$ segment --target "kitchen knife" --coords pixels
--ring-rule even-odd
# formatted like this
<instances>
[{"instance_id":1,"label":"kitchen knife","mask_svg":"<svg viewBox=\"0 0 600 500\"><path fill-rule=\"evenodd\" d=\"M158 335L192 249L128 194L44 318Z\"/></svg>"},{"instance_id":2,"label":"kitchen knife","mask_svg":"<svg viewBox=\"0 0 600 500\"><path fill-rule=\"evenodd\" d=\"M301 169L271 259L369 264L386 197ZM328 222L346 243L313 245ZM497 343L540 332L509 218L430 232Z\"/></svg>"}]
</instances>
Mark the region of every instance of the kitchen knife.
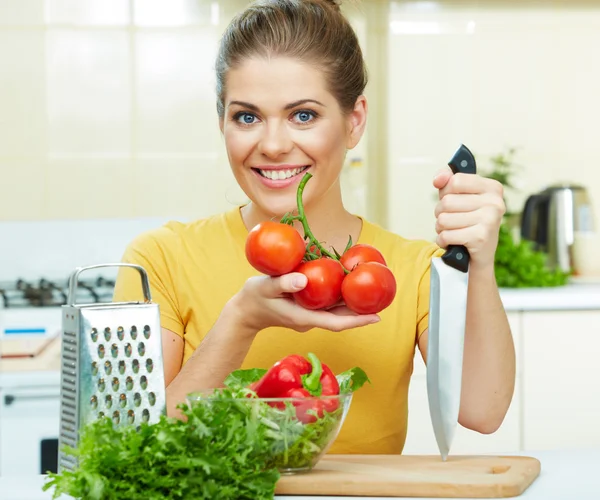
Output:
<instances>
[{"instance_id":1,"label":"kitchen knife","mask_svg":"<svg viewBox=\"0 0 600 500\"><path fill-rule=\"evenodd\" d=\"M430 278L430 301L426 376L430 415L437 444L443 461L447 459L457 426L461 394L464 342L466 315L469 261L470 255L465 247L450 245L442 256L432 258ZM476 174L475 158L467 147L461 144L448 164L454 174L459 173Z\"/></svg>"}]
</instances>

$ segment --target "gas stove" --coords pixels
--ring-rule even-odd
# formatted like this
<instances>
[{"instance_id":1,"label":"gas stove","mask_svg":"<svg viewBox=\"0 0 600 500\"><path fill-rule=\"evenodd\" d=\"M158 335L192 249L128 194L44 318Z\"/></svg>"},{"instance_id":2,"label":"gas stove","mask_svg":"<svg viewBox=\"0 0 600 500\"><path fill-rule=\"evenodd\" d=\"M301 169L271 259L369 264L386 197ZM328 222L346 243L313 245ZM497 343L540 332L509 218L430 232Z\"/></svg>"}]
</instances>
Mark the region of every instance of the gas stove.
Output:
<instances>
[{"instance_id":1,"label":"gas stove","mask_svg":"<svg viewBox=\"0 0 600 500\"><path fill-rule=\"evenodd\" d=\"M28 281L20 279L13 282L0 282L0 306L6 309L40 307L59 307L67 304L68 280L61 282L41 278L35 281ZM98 303L111 301L115 284L114 280L108 279L100 276L95 279L79 280L75 299L77 303Z\"/></svg>"},{"instance_id":2,"label":"gas stove","mask_svg":"<svg viewBox=\"0 0 600 500\"><path fill-rule=\"evenodd\" d=\"M61 306L66 305L69 287L68 280L52 280L45 278L40 278L35 280L18 279L13 281L0 281L0 336L31 335L53 336L60 332L62 324ZM111 302L115 284L114 279L99 275L93 278L79 279L74 300L76 304L103 303Z\"/></svg>"}]
</instances>

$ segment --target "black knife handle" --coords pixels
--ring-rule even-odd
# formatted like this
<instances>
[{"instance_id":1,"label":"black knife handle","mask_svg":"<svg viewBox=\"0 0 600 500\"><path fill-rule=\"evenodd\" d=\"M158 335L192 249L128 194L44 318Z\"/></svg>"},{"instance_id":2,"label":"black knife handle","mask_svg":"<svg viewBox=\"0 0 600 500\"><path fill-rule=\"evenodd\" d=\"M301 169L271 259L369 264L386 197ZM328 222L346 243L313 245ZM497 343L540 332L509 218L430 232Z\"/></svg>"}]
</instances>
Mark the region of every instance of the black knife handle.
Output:
<instances>
[{"instance_id":1,"label":"black knife handle","mask_svg":"<svg viewBox=\"0 0 600 500\"><path fill-rule=\"evenodd\" d=\"M459 173L472 174L476 174L476 162L474 156L468 148L462 143L451 159L448 164L454 174ZM449 245L445 252L441 258L446 264L462 272L467 272L469 267L470 254L464 245Z\"/></svg>"}]
</instances>

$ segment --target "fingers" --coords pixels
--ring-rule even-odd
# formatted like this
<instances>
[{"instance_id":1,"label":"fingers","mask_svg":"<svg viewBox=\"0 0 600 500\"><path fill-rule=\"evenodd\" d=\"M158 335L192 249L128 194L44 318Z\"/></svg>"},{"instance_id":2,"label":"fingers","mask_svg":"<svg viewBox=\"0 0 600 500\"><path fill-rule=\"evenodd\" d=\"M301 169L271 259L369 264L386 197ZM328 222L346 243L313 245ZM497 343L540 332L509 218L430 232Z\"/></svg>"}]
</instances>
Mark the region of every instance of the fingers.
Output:
<instances>
[{"instance_id":1,"label":"fingers","mask_svg":"<svg viewBox=\"0 0 600 500\"><path fill-rule=\"evenodd\" d=\"M258 299L259 308L262 312L261 316L268 326L282 326L291 328L299 332L305 332L314 328L321 328L326 330L338 332L349 329L361 327L378 322L380 318L377 314L359 315L344 305L342 300L327 310L312 310L306 309L295 302L292 295L306 286L307 282L306 276L301 273L290 273L279 277L257 276L250 278L246 283L244 296Z\"/></svg>"},{"instance_id":2,"label":"fingers","mask_svg":"<svg viewBox=\"0 0 600 500\"><path fill-rule=\"evenodd\" d=\"M455 230L475 225L479 222L481 217L478 211L470 211L466 212L444 212L438 215L436 222L435 229L438 234L445 230Z\"/></svg>"},{"instance_id":3,"label":"fingers","mask_svg":"<svg viewBox=\"0 0 600 500\"><path fill-rule=\"evenodd\" d=\"M443 248L453 245L462 245L466 247L474 258L472 262L487 265L494 261L500 223L506 211L504 200L504 190L502 184L498 181L475 174L466 174L462 173L452 174L450 168L443 168L434 179L434 185L439 191L439 200L435 208L436 224L435 228L438 235L436 239L437 245Z\"/></svg>"},{"instance_id":4,"label":"fingers","mask_svg":"<svg viewBox=\"0 0 600 500\"><path fill-rule=\"evenodd\" d=\"M448 165L439 170L434 177L433 184L436 189L442 189L447 183L452 176L453 175L452 171Z\"/></svg>"},{"instance_id":5,"label":"fingers","mask_svg":"<svg viewBox=\"0 0 600 500\"><path fill-rule=\"evenodd\" d=\"M282 319L281 326L285 326L300 332L305 332L313 328L319 328L337 332L349 329L356 328L379 322L381 318L376 314L360 315L343 305L333 307L327 310L312 310L306 309L294 302L293 298L288 300L279 302L278 307L278 317Z\"/></svg>"},{"instance_id":6,"label":"fingers","mask_svg":"<svg viewBox=\"0 0 600 500\"><path fill-rule=\"evenodd\" d=\"M473 235L472 237L473 230L472 226L459 229L451 230L445 230L438 233L436 240L436 244L442 248L446 248L451 245L460 245L467 246L467 243L473 241Z\"/></svg>"},{"instance_id":7,"label":"fingers","mask_svg":"<svg viewBox=\"0 0 600 500\"><path fill-rule=\"evenodd\" d=\"M344 304L340 304L342 305L337 305L329 309L327 309L327 311L333 314L341 316L357 315L357 313L353 311Z\"/></svg>"},{"instance_id":8,"label":"fingers","mask_svg":"<svg viewBox=\"0 0 600 500\"><path fill-rule=\"evenodd\" d=\"M307 311L308 313L304 319L307 323L315 327L337 332L341 331L365 326L376 323L380 320L379 316L375 314L369 315L358 315L344 307L338 308L327 311Z\"/></svg>"},{"instance_id":9,"label":"fingers","mask_svg":"<svg viewBox=\"0 0 600 500\"><path fill-rule=\"evenodd\" d=\"M448 212L469 212L477 209L482 205L481 195L475 194L447 194L436 204L435 211L435 216L438 217L441 213Z\"/></svg>"},{"instance_id":10,"label":"fingers","mask_svg":"<svg viewBox=\"0 0 600 500\"><path fill-rule=\"evenodd\" d=\"M277 278L273 278L273 286L272 288L274 297L279 296L284 293L293 293L302 290L307 284L307 277L301 273L288 273L290 274L283 275Z\"/></svg>"},{"instance_id":11,"label":"fingers","mask_svg":"<svg viewBox=\"0 0 600 500\"><path fill-rule=\"evenodd\" d=\"M506 210L506 206L502 197L495 193L471 194L457 194L451 193L444 196L435 206L435 217L446 212L470 212L484 208L492 212L497 216L502 216Z\"/></svg>"},{"instance_id":12,"label":"fingers","mask_svg":"<svg viewBox=\"0 0 600 500\"><path fill-rule=\"evenodd\" d=\"M284 296L301 290L307 285L307 279L305 275L301 273L290 273L279 277L261 276L252 277L248 280L247 285L253 293L257 293L268 298L275 298Z\"/></svg>"},{"instance_id":13,"label":"fingers","mask_svg":"<svg viewBox=\"0 0 600 500\"><path fill-rule=\"evenodd\" d=\"M472 174L457 173L448 177L442 187L439 187L439 199L442 200L447 195L452 193L457 194L469 194L492 193L501 197L503 194L503 188L502 184L495 180ZM437 183L442 184L441 181Z\"/></svg>"}]
</instances>

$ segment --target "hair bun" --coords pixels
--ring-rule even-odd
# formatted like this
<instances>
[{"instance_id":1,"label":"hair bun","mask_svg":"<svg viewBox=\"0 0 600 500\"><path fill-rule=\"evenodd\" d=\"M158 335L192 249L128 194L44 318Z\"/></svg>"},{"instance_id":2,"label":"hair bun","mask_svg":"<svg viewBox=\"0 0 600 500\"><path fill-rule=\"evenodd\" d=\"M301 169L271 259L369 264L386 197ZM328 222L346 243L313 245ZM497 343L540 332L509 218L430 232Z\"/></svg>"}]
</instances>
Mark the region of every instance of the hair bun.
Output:
<instances>
[{"instance_id":1,"label":"hair bun","mask_svg":"<svg viewBox=\"0 0 600 500\"><path fill-rule=\"evenodd\" d=\"M324 2L325 3L330 5L337 10L340 10L340 6L341 0L323 0Z\"/></svg>"}]
</instances>

